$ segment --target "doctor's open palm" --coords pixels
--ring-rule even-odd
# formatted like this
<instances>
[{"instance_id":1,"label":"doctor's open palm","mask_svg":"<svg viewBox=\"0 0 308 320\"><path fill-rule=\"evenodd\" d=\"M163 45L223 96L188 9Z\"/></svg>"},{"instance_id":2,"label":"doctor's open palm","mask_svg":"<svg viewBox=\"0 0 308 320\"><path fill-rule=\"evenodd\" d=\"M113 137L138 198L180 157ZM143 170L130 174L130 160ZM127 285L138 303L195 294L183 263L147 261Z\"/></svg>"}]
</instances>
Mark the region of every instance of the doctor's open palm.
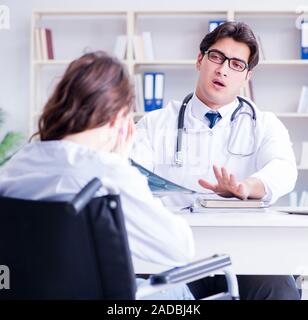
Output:
<instances>
[{"instance_id":1,"label":"doctor's open palm","mask_svg":"<svg viewBox=\"0 0 308 320\"><path fill-rule=\"evenodd\" d=\"M250 184L244 181L242 182L237 182L235 177L233 174L229 174L223 166L220 171L214 164L213 169L214 173L217 180L217 184L212 184L203 179L199 179L199 184L203 187L210 190L223 197L236 197L243 200L247 199L251 195Z\"/></svg>"}]
</instances>

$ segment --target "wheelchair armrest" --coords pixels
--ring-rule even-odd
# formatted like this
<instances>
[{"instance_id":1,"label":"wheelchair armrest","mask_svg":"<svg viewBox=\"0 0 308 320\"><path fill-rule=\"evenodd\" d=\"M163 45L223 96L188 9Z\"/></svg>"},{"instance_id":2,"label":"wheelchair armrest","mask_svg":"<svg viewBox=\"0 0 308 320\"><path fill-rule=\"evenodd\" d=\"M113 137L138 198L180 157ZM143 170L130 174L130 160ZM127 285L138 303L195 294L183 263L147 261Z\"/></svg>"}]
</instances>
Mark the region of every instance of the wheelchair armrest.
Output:
<instances>
[{"instance_id":1,"label":"wheelchair armrest","mask_svg":"<svg viewBox=\"0 0 308 320\"><path fill-rule=\"evenodd\" d=\"M151 275L148 282L139 287L137 293L137 298L141 298L149 295L175 286L184 283L188 283L205 277L214 274L212 272L221 271L225 274L227 281L229 295L233 299L238 299L239 297L237 280L235 274L228 268L231 264L231 260L228 255L222 254L224 255L215 255L186 265L181 267L176 267L158 274Z\"/></svg>"},{"instance_id":2,"label":"wheelchair armrest","mask_svg":"<svg viewBox=\"0 0 308 320\"><path fill-rule=\"evenodd\" d=\"M211 274L215 271L220 270L232 264L229 256L225 255L214 255L214 256L190 263L184 266L173 268L158 274L151 275L150 280L150 284L160 284L189 282L194 281L196 277L199 279L206 276Z\"/></svg>"}]
</instances>

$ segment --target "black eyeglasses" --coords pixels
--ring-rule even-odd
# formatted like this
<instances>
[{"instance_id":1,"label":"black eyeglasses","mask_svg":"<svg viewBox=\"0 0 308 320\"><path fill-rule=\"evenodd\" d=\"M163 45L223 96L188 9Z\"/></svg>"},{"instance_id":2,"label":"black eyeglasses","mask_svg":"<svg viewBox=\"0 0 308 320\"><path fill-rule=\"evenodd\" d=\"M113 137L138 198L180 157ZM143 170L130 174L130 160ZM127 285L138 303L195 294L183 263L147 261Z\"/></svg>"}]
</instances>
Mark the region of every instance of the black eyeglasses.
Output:
<instances>
[{"instance_id":1,"label":"black eyeglasses","mask_svg":"<svg viewBox=\"0 0 308 320\"><path fill-rule=\"evenodd\" d=\"M220 65L224 63L226 59L227 61L228 59L228 64L230 69L240 72L242 72L246 69L248 69L248 65L245 61L235 58L230 58L226 57L223 53L218 50L214 49L206 51L202 51L202 55L207 54L210 61Z\"/></svg>"}]
</instances>

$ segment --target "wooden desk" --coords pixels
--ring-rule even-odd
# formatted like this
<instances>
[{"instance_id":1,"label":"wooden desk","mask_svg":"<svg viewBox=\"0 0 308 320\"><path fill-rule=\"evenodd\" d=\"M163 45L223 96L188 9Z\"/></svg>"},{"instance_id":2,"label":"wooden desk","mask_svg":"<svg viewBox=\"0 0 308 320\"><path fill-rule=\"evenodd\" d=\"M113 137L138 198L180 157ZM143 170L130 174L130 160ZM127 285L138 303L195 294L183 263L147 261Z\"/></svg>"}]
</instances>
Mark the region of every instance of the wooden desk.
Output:
<instances>
[{"instance_id":1,"label":"wooden desk","mask_svg":"<svg viewBox=\"0 0 308 320\"><path fill-rule=\"evenodd\" d=\"M226 253L230 255L233 263L232 269L238 274L295 274L308 275L308 216L296 215L275 211L274 208L261 211L247 211L227 212L220 209L220 212L196 213L180 213L176 208L172 208L174 212L183 216L192 228L196 247L196 260L218 253ZM134 259L135 273L152 273L162 271L169 267L144 262L140 260Z\"/></svg>"}]
</instances>

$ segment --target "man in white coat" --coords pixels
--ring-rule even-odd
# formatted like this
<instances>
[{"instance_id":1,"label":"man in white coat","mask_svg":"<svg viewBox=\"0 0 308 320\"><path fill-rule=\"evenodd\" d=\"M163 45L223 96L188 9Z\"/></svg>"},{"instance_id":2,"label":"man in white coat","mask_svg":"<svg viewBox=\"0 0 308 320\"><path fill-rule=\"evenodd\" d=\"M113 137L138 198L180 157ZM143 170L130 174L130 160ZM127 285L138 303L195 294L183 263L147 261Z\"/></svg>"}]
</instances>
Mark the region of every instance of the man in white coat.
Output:
<instances>
[{"instance_id":1,"label":"man in white coat","mask_svg":"<svg viewBox=\"0 0 308 320\"><path fill-rule=\"evenodd\" d=\"M171 101L165 108L151 112L141 119L137 126L138 132L132 155L133 160L167 179L194 190L203 192L209 190L225 197L236 197L240 199L262 199L272 203L293 189L297 178L296 162L287 130L274 114L260 111L250 100L242 101L237 96L240 90L249 80L252 74L252 69L258 64L259 56L257 42L251 29L245 23L228 22L219 26L213 31L207 34L201 42L196 64L199 75L195 90L188 102L184 114L182 142L177 142L179 113L182 103L178 101ZM238 276L241 299L300 299L293 276L252 276ZM196 298L216 292L226 286L221 276L193 283L190 287ZM190 205L194 199L190 196L170 197L164 200L166 205Z\"/></svg>"}]
</instances>

